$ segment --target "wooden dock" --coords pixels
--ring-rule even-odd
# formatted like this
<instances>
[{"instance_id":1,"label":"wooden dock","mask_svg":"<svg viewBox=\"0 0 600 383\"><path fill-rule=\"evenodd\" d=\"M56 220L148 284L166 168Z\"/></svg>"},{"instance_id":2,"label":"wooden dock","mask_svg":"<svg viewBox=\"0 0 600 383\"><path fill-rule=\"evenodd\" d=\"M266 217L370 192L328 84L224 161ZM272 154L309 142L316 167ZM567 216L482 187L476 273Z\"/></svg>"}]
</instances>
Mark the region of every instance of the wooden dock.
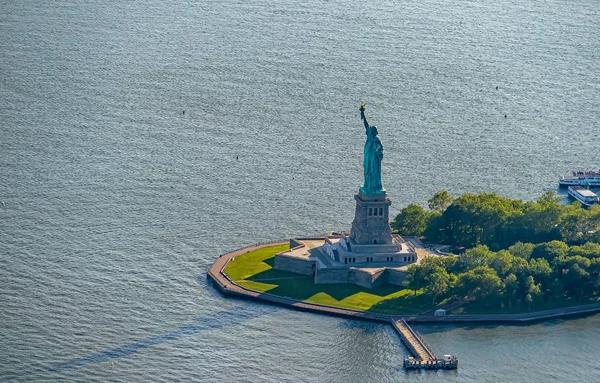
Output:
<instances>
[{"instance_id":1,"label":"wooden dock","mask_svg":"<svg viewBox=\"0 0 600 383\"><path fill-rule=\"evenodd\" d=\"M411 352L412 356L405 356L403 365L405 369L456 369L458 366L458 359L452 355L444 355L444 358L438 358L420 334L412 329L403 318L392 320L392 324L399 334L402 341Z\"/></svg>"}]
</instances>

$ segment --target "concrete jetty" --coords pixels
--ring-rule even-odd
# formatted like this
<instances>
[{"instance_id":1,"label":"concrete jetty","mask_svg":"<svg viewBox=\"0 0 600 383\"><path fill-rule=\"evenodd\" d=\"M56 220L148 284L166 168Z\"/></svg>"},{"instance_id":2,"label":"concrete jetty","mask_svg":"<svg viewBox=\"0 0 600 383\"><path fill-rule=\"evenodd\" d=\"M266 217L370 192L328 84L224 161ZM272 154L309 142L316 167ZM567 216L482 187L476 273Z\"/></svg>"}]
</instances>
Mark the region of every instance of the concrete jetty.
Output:
<instances>
[{"instance_id":1,"label":"concrete jetty","mask_svg":"<svg viewBox=\"0 0 600 383\"><path fill-rule=\"evenodd\" d=\"M412 329L403 318L392 320L392 324L399 334L402 341L407 348L411 352L412 356L404 356L403 367L406 369L454 369L458 368L458 359L453 355L446 355L442 358L438 358L420 334Z\"/></svg>"}]
</instances>

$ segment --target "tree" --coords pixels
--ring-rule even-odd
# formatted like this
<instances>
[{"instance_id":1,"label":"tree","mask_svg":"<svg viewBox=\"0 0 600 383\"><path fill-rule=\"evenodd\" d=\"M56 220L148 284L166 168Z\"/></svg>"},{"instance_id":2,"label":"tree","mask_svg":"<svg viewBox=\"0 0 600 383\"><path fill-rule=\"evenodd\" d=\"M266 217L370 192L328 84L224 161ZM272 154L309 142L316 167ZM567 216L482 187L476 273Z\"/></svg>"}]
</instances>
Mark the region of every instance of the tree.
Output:
<instances>
[{"instance_id":1,"label":"tree","mask_svg":"<svg viewBox=\"0 0 600 383\"><path fill-rule=\"evenodd\" d=\"M419 264L413 264L408 267L405 280L403 281L403 285L408 288L413 290L416 296L417 291L425 287L426 283L424 270Z\"/></svg>"},{"instance_id":2,"label":"tree","mask_svg":"<svg viewBox=\"0 0 600 383\"><path fill-rule=\"evenodd\" d=\"M509 305L518 302L527 303L530 309L543 295L544 299L582 298L587 295L600 295L600 204L584 210L577 203L566 207L553 192L546 193L536 201L526 202L501 197L491 193L466 194L454 199L445 191L439 191L428 202L430 212L415 204L407 205L396 217L393 227L404 235L424 236L431 241L466 247L467 251L459 257L429 257L422 261L421 265L410 267L405 285L415 290L425 289L434 301L450 291L456 295L474 294L481 298L486 296L497 297L504 295L503 302Z\"/></svg>"},{"instance_id":3,"label":"tree","mask_svg":"<svg viewBox=\"0 0 600 383\"><path fill-rule=\"evenodd\" d=\"M424 288L428 293L432 295L433 302L435 303L436 298L447 293L453 278L448 272L447 268L453 265L457 257L427 257L418 265L413 265L409 266L405 282L406 286L415 290L419 288Z\"/></svg>"},{"instance_id":4,"label":"tree","mask_svg":"<svg viewBox=\"0 0 600 383\"><path fill-rule=\"evenodd\" d=\"M590 228L588 224L589 218L589 214L587 210L581 207L583 206L577 200L573 204L565 208L559 224L559 230L562 236L562 238L565 242L574 243L580 243L583 241L584 235Z\"/></svg>"},{"instance_id":5,"label":"tree","mask_svg":"<svg viewBox=\"0 0 600 383\"><path fill-rule=\"evenodd\" d=\"M454 243L454 239L447 237L447 233L442 225L443 224L442 217L438 212L430 212L430 217L429 222L423 234L426 239L432 242L445 243Z\"/></svg>"},{"instance_id":6,"label":"tree","mask_svg":"<svg viewBox=\"0 0 600 383\"><path fill-rule=\"evenodd\" d=\"M394 228L403 234L423 236L435 241L469 248L483 243L495 251L510 247L518 242L534 244L561 240L569 244L582 244L589 241L600 243L600 205L584 210L578 203L568 206L560 203L560 198L552 192L547 192L536 201L525 202L501 197L493 193L465 194L455 199L446 191L442 190L434 194L428 201L430 212L414 204L407 206L395 220ZM518 245L510 252L516 256L520 256L527 259L530 249Z\"/></svg>"},{"instance_id":7,"label":"tree","mask_svg":"<svg viewBox=\"0 0 600 383\"><path fill-rule=\"evenodd\" d=\"M527 243L517 242L516 243L508 248L508 250L513 256L522 258L528 260L529 260L533 251L535 247L535 245L531 243Z\"/></svg>"},{"instance_id":8,"label":"tree","mask_svg":"<svg viewBox=\"0 0 600 383\"><path fill-rule=\"evenodd\" d=\"M580 300L587 292L588 294L592 292L592 282L590 273L586 270L591 269L592 262L588 259L580 256L574 256L572 257L563 257L557 258L554 262L554 267L558 272L564 284L565 289L569 295L577 295Z\"/></svg>"},{"instance_id":9,"label":"tree","mask_svg":"<svg viewBox=\"0 0 600 383\"><path fill-rule=\"evenodd\" d=\"M525 285L525 294L526 292L525 300L528 304L528 310L532 309L531 308L531 304L538 299L541 295L541 285L535 283L535 280L533 276L529 276L526 280Z\"/></svg>"},{"instance_id":10,"label":"tree","mask_svg":"<svg viewBox=\"0 0 600 383\"><path fill-rule=\"evenodd\" d=\"M538 198L536 202L541 206L546 207L553 206L557 206L561 205L560 200L561 202L561 197L557 196L555 192L551 190L547 191L543 194L543 195Z\"/></svg>"},{"instance_id":11,"label":"tree","mask_svg":"<svg viewBox=\"0 0 600 383\"><path fill-rule=\"evenodd\" d=\"M568 252L569 248L567 244L561 241L553 240L553 241L536 245L531 255L532 258L543 258L550 262L551 262L557 257L565 256Z\"/></svg>"},{"instance_id":12,"label":"tree","mask_svg":"<svg viewBox=\"0 0 600 383\"><path fill-rule=\"evenodd\" d=\"M563 297L565 292L564 284L563 283L560 279L556 278L552 281L551 288L551 290L553 299L559 299Z\"/></svg>"},{"instance_id":13,"label":"tree","mask_svg":"<svg viewBox=\"0 0 600 383\"><path fill-rule=\"evenodd\" d=\"M528 306L528 310L532 309L531 308L531 305L533 301L533 295L528 293L525 297L525 301L526 301Z\"/></svg>"},{"instance_id":14,"label":"tree","mask_svg":"<svg viewBox=\"0 0 600 383\"><path fill-rule=\"evenodd\" d=\"M505 291L505 295L507 299L509 308L512 307L512 303L516 303L517 295L519 284L515 275L511 273L506 277L504 281Z\"/></svg>"},{"instance_id":15,"label":"tree","mask_svg":"<svg viewBox=\"0 0 600 383\"><path fill-rule=\"evenodd\" d=\"M426 211L420 206L416 204L410 204L402 209L390 225L402 235L409 236L422 236L432 217L431 213Z\"/></svg>"},{"instance_id":16,"label":"tree","mask_svg":"<svg viewBox=\"0 0 600 383\"><path fill-rule=\"evenodd\" d=\"M550 265L546 259L541 258L539 259L531 259L529 263L529 274L534 277L535 280L540 282L543 290L549 289L551 284L553 271Z\"/></svg>"},{"instance_id":17,"label":"tree","mask_svg":"<svg viewBox=\"0 0 600 383\"><path fill-rule=\"evenodd\" d=\"M475 268L479 266L487 266L494 255L494 252L490 251L488 247L484 245L480 245L470 249L469 249L462 255L458 258L454 266L455 271L461 272L465 272Z\"/></svg>"},{"instance_id":18,"label":"tree","mask_svg":"<svg viewBox=\"0 0 600 383\"><path fill-rule=\"evenodd\" d=\"M437 212L442 213L447 209L447 207L451 205L454 199L446 190L442 190L435 193L432 198L428 200L428 205L430 210Z\"/></svg>"},{"instance_id":19,"label":"tree","mask_svg":"<svg viewBox=\"0 0 600 383\"><path fill-rule=\"evenodd\" d=\"M588 268L588 272L589 272L592 274L600 274L600 258L595 258L590 260L590 264Z\"/></svg>"},{"instance_id":20,"label":"tree","mask_svg":"<svg viewBox=\"0 0 600 383\"><path fill-rule=\"evenodd\" d=\"M491 267L495 270L497 274L501 277L505 276L512 267L512 259L514 258L512 254L505 250L501 250L496 253L492 254L488 262Z\"/></svg>"},{"instance_id":21,"label":"tree","mask_svg":"<svg viewBox=\"0 0 600 383\"><path fill-rule=\"evenodd\" d=\"M516 241L540 243L562 238L559 230L557 227L566 206L560 203L560 198L555 195L555 193L550 191L541 196L536 202L528 202L523 205L521 211L522 215L518 217L510 222L512 230L513 238Z\"/></svg>"},{"instance_id":22,"label":"tree","mask_svg":"<svg viewBox=\"0 0 600 383\"><path fill-rule=\"evenodd\" d=\"M488 296L499 295L501 291L502 282L494 270L488 266L479 266L465 273L459 275L458 280L458 284L459 290L466 294L472 294L477 293L481 298Z\"/></svg>"},{"instance_id":23,"label":"tree","mask_svg":"<svg viewBox=\"0 0 600 383\"><path fill-rule=\"evenodd\" d=\"M573 256L579 255L591 259L595 258L600 257L600 244L590 242L586 242L586 243L580 246L572 246L569 248L568 255Z\"/></svg>"},{"instance_id":24,"label":"tree","mask_svg":"<svg viewBox=\"0 0 600 383\"><path fill-rule=\"evenodd\" d=\"M511 267L508 273L512 273L516 275L519 279L523 279L528 273L529 265L527 261L525 259L517 257L513 257Z\"/></svg>"},{"instance_id":25,"label":"tree","mask_svg":"<svg viewBox=\"0 0 600 383\"><path fill-rule=\"evenodd\" d=\"M558 238L551 238L557 235L553 233L563 213L566 206L560 203L560 198L552 191L548 191L541 196L535 203L529 205L530 209L524 213L529 217L529 221L537 236L541 238L546 235L546 239L541 239L546 241Z\"/></svg>"},{"instance_id":26,"label":"tree","mask_svg":"<svg viewBox=\"0 0 600 383\"><path fill-rule=\"evenodd\" d=\"M426 289L432 296L432 303L435 303L436 298L441 295L447 293L449 287L450 281L450 276L446 270L440 267L438 267L434 273L430 274L426 277L427 283Z\"/></svg>"},{"instance_id":27,"label":"tree","mask_svg":"<svg viewBox=\"0 0 600 383\"><path fill-rule=\"evenodd\" d=\"M577 265L583 269L588 270L591 266L591 260L587 258L578 255L576 256L561 256L554 259L553 264L555 269L560 272L561 271L564 273L565 270L567 270L575 265Z\"/></svg>"},{"instance_id":28,"label":"tree","mask_svg":"<svg viewBox=\"0 0 600 383\"><path fill-rule=\"evenodd\" d=\"M586 290L586 286L590 281L590 274L578 264L575 264L571 267L570 267L564 278L565 286L568 289L566 290L579 295L580 300L583 296Z\"/></svg>"},{"instance_id":29,"label":"tree","mask_svg":"<svg viewBox=\"0 0 600 383\"><path fill-rule=\"evenodd\" d=\"M454 244L459 244L467 247L471 247L481 244L500 246L501 238L497 235L503 232L498 228L507 222L508 218L516 214L521 214L523 203L522 201L507 199L494 194L484 193L478 195L470 194L464 194L452 202L441 215L439 225L446 238L451 239Z\"/></svg>"},{"instance_id":30,"label":"tree","mask_svg":"<svg viewBox=\"0 0 600 383\"><path fill-rule=\"evenodd\" d=\"M600 204L596 204L591 207L587 209L588 217L587 226L583 229L584 233L584 239L587 241L592 241L596 243L600 243Z\"/></svg>"}]
</instances>

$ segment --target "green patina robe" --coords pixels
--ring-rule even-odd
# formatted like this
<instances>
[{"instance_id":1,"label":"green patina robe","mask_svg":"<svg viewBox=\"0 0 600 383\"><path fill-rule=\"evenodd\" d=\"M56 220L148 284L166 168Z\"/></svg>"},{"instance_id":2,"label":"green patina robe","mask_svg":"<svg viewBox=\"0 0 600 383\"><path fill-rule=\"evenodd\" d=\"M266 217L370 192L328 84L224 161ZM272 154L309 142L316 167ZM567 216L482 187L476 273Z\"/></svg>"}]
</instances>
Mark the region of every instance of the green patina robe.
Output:
<instances>
[{"instance_id":1,"label":"green patina robe","mask_svg":"<svg viewBox=\"0 0 600 383\"><path fill-rule=\"evenodd\" d=\"M380 192L384 190L382 186L381 177L381 162L383 158L383 146L378 136L377 127L369 125L363 112L361 110L361 118L363 119L365 126L367 138L364 148L364 184L362 188L365 192L369 193Z\"/></svg>"}]
</instances>

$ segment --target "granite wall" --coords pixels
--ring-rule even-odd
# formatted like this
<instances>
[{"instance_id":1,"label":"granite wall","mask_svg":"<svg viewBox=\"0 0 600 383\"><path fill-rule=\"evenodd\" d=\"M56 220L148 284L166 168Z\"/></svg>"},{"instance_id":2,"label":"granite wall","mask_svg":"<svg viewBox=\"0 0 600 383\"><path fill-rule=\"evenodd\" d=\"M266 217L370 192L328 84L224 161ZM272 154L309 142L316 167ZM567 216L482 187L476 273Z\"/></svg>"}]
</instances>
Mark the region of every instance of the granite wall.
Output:
<instances>
[{"instance_id":1,"label":"granite wall","mask_svg":"<svg viewBox=\"0 0 600 383\"><path fill-rule=\"evenodd\" d=\"M349 282L367 288L371 288L380 286L385 283L385 269L379 272L374 274L358 269L353 269L349 271Z\"/></svg>"},{"instance_id":2,"label":"granite wall","mask_svg":"<svg viewBox=\"0 0 600 383\"><path fill-rule=\"evenodd\" d=\"M349 269L320 269L316 271L315 280L315 284L330 284L349 283Z\"/></svg>"},{"instance_id":3,"label":"granite wall","mask_svg":"<svg viewBox=\"0 0 600 383\"><path fill-rule=\"evenodd\" d=\"M389 269L387 269L386 272L386 281L388 284L397 285L402 285L402 284L406 277L406 273L405 271L401 271Z\"/></svg>"},{"instance_id":4,"label":"granite wall","mask_svg":"<svg viewBox=\"0 0 600 383\"><path fill-rule=\"evenodd\" d=\"M371 288L380 286L386 283L386 272L383 270L374 274L358 269L318 269L315 278L315 283L320 284L332 284L349 283L358 285L367 288Z\"/></svg>"},{"instance_id":5,"label":"granite wall","mask_svg":"<svg viewBox=\"0 0 600 383\"><path fill-rule=\"evenodd\" d=\"M313 271L313 262L308 259L305 259L276 255L274 261L274 267L275 269L287 271L305 275L312 275Z\"/></svg>"}]
</instances>

